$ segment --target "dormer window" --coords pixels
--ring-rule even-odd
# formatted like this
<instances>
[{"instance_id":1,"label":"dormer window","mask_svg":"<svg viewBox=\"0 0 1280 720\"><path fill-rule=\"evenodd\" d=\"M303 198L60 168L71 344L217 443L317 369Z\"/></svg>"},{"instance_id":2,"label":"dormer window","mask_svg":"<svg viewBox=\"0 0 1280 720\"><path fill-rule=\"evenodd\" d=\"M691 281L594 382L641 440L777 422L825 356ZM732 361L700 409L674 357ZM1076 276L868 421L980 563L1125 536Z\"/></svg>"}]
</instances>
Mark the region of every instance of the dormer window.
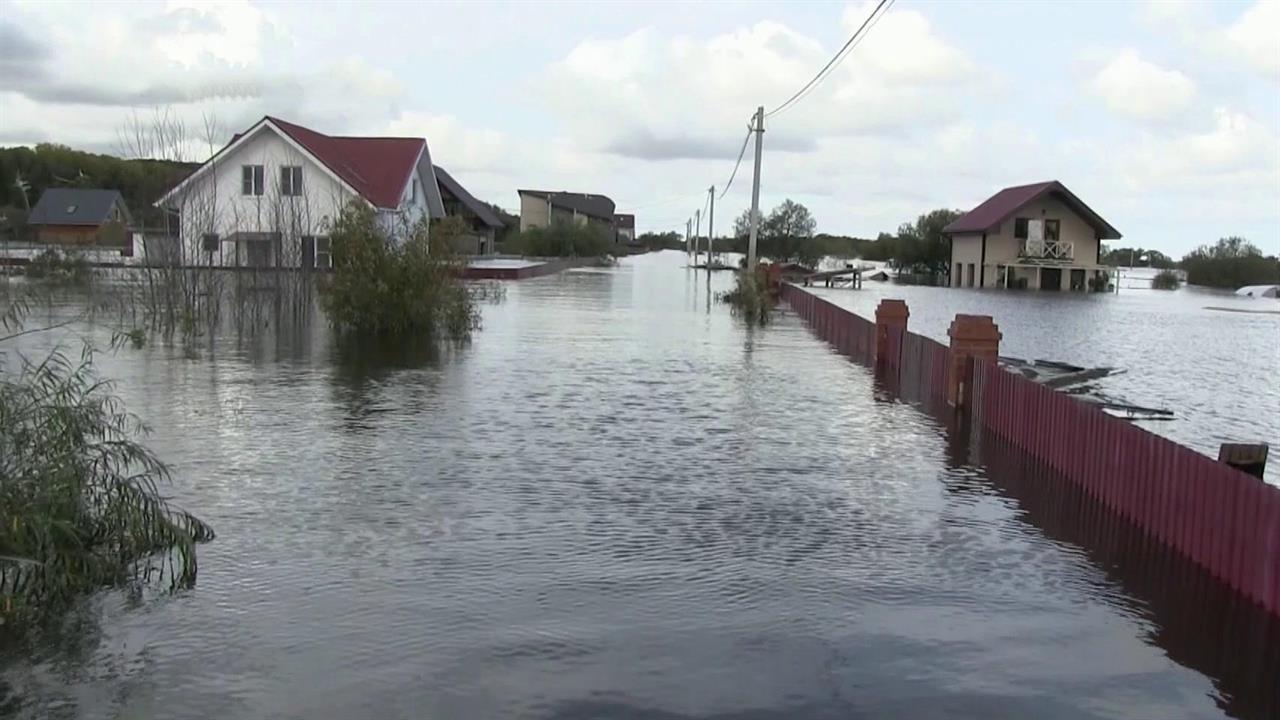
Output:
<instances>
[{"instance_id":1,"label":"dormer window","mask_svg":"<svg viewBox=\"0 0 1280 720\"><path fill-rule=\"evenodd\" d=\"M66 210L67 214L72 214L76 211L78 206L73 204L74 205L69 205Z\"/></svg>"}]
</instances>

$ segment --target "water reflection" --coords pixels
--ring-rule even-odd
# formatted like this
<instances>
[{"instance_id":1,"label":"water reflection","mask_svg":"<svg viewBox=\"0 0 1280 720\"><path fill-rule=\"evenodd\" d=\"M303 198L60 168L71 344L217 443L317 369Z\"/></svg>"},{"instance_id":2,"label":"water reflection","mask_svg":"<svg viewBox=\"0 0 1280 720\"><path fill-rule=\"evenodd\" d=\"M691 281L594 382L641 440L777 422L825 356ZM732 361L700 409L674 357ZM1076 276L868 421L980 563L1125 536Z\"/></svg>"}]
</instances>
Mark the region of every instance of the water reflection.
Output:
<instances>
[{"instance_id":1,"label":"water reflection","mask_svg":"<svg viewBox=\"0 0 1280 720\"><path fill-rule=\"evenodd\" d=\"M878 381L888 398L902 398L936 419L946 430L947 464L956 471L942 477L947 494L970 501L995 493L1016 501L1023 519L1054 540L1082 550L1092 563L1106 573L1106 583L1099 584L1091 595L1126 608L1152 625L1144 634L1148 642L1163 649L1171 660L1214 679L1218 706L1235 718L1280 718L1280 620L1240 596L1193 563L1094 500L1054 470L974 422L966 412L958 412L937 398L920 399L914 388L903 390L898 380L885 378Z\"/></svg>"},{"instance_id":2,"label":"water reflection","mask_svg":"<svg viewBox=\"0 0 1280 720\"><path fill-rule=\"evenodd\" d=\"M469 345L422 351L347 345L322 322L273 324L258 337L219 334L195 360L164 344L101 358L127 404L156 429L150 444L175 467L174 500L207 516L219 538L202 549L198 586L176 597L129 607L112 593L97 598L75 653L52 641L27 650L0 649L0 677L10 688L4 711L23 717L307 718L838 717L1211 717L1271 710L1251 687L1275 664L1259 650L1225 661L1239 630L1212 627L1185 651L1193 626L1159 604L1191 602L1206 616L1220 612L1201 596L1178 597L1118 559L1085 551L1099 540L1070 534L1039 512L1038 485L1017 485L979 436L951 426L950 416L906 402L911 392L835 355L788 312L764 329L750 329L707 295L727 288L732 275L686 272L683 252L627 259L618 268L567 273L511 284L506 302L484 307L484 328ZM1081 512L1055 499L1054 512Z\"/></svg>"}]
</instances>

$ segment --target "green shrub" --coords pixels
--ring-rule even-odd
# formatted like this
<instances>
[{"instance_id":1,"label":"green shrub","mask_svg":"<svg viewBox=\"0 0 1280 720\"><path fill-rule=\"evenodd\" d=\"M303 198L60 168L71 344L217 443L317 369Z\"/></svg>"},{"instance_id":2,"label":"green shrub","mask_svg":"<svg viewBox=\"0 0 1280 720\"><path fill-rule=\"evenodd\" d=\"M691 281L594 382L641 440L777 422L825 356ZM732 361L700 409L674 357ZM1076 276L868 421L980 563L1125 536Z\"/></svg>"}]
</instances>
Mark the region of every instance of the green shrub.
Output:
<instances>
[{"instance_id":1,"label":"green shrub","mask_svg":"<svg viewBox=\"0 0 1280 720\"><path fill-rule=\"evenodd\" d=\"M773 309L776 304L776 300L769 286L766 268L762 265L757 265L755 274L750 273L744 269L736 274L735 285L733 289L718 296L719 300L730 305L733 313L743 318L750 324L764 326L769 320Z\"/></svg>"},{"instance_id":2,"label":"green shrub","mask_svg":"<svg viewBox=\"0 0 1280 720\"><path fill-rule=\"evenodd\" d=\"M465 263L450 247L455 236L461 231L455 219L439 223L429 231L425 221L408 231L405 241L397 242L388 236L369 206L352 202L339 216L330 234L334 270L321 289L322 306L335 327L362 333L380 335L414 334L433 337L466 338L479 325L479 314L472 294L459 278Z\"/></svg>"},{"instance_id":3,"label":"green shrub","mask_svg":"<svg viewBox=\"0 0 1280 720\"><path fill-rule=\"evenodd\" d=\"M504 246L508 251L536 257L600 257L613 251L613 243L606 228L594 224L557 221L549 226L530 228L511 237Z\"/></svg>"},{"instance_id":4,"label":"green shrub","mask_svg":"<svg viewBox=\"0 0 1280 720\"><path fill-rule=\"evenodd\" d=\"M1171 270L1163 270L1155 276L1152 281L1152 288L1160 290L1177 290L1181 284L1181 280L1178 274Z\"/></svg>"},{"instance_id":5,"label":"green shrub","mask_svg":"<svg viewBox=\"0 0 1280 720\"><path fill-rule=\"evenodd\" d=\"M32 259L24 271L27 277L58 284L77 285L87 284L92 278L93 271L87 260L78 253L63 253L55 248L48 248Z\"/></svg>"},{"instance_id":6,"label":"green shrub","mask_svg":"<svg viewBox=\"0 0 1280 720\"><path fill-rule=\"evenodd\" d=\"M21 626L23 620L40 620L63 608L78 594L131 582L166 578L171 588L188 586L196 580L196 543L213 539L212 530L200 520L167 504L157 487L169 478L169 469L134 437L146 430L93 372L91 353L86 350L77 363L56 352L37 365L24 359L15 372L0 375L0 625Z\"/></svg>"}]
</instances>

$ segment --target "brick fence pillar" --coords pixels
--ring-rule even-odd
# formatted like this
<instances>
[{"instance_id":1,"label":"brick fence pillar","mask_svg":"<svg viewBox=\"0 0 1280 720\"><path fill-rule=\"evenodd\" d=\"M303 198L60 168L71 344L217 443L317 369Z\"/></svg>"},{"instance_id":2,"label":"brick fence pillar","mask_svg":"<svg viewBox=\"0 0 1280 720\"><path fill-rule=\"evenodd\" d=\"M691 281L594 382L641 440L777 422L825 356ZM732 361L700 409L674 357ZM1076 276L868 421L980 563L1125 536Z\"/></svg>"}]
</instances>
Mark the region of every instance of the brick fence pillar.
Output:
<instances>
[{"instance_id":1,"label":"brick fence pillar","mask_svg":"<svg viewBox=\"0 0 1280 720\"><path fill-rule=\"evenodd\" d=\"M884 363L888 353L889 327L899 328L905 334L910 313L905 301L900 299L884 299L879 304L875 312L876 329L875 364L880 365Z\"/></svg>"},{"instance_id":2,"label":"brick fence pillar","mask_svg":"<svg viewBox=\"0 0 1280 720\"><path fill-rule=\"evenodd\" d=\"M953 407L960 407L968 404L972 379L973 359L997 361L1001 334L990 316L957 314L948 331L950 342L950 364L948 372L948 403Z\"/></svg>"}]
</instances>

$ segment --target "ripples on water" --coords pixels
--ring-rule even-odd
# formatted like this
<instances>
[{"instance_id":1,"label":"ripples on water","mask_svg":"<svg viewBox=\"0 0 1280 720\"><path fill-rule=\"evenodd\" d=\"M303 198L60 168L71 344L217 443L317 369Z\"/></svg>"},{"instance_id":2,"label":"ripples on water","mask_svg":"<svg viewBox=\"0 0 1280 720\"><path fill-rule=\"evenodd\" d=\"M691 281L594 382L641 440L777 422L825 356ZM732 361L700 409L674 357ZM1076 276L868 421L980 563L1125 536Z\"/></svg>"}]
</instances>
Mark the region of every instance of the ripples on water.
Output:
<instances>
[{"instance_id":1,"label":"ripples on water","mask_svg":"<svg viewBox=\"0 0 1280 720\"><path fill-rule=\"evenodd\" d=\"M386 353L336 344L319 322L243 342L221 337L204 360L161 345L122 353L101 363L128 403L156 429L151 444L176 467L175 499L213 522L219 539L202 548L199 585L182 595L133 603L115 593L96 598L70 629L30 653L8 652L0 709L21 717L472 718L1185 717L1262 716L1278 702L1264 690L1278 663L1256 618L1219 596L1212 586L1061 493L1048 495L1025 460L900 399L863 369L833 354L788 313L766 330L746 330L710 299L704 276L684 272L681 254L638 257L609 272L573 272L511 285L505 303L485 308L484 329L469 347ZM1189 598L1171 593L1169 577L1205 589Z\"/></svg>"}]
</instances>

